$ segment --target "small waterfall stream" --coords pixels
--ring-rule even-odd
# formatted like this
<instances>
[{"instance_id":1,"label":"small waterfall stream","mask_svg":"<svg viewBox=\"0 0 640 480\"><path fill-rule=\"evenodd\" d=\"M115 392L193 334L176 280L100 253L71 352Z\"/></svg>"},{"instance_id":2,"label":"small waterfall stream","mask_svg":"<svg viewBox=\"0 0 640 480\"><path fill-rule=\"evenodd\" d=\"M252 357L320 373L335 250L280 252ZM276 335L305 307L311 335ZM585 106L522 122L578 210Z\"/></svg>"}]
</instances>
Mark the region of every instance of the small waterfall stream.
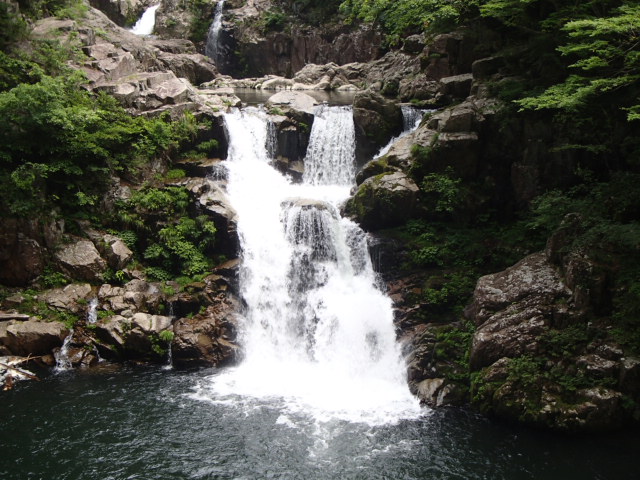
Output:
<instances>
[{"instance_id":1,"label":"small waterfall stream","mask_svg":"<svg viewBox=\"0 0 640 480\"><path fill-rule=\"evenodd\" d=\"M278 402L286 411L311 415L317 419L339 419L379 424L417 416L421 411L416 400L408 391L405 368L395 337L391 300L376 288L376 278L368 255L366 234L355 224L339 215L339 206L348 196L353 183L354 134L351 107L321 107L317 110L307 155L304 182L300 185L292 184L271 166L268 151L268 115L260 108L235 110L225 116L230 140L228 164L229 174L229 196L238 213L243 259L241 287L246 306L242 340L245 358L241 364L212 378L210 383L201 385L195 396L204 399L238 397Z\"/></svg>"},{"instance_id":2,"label":"small waterfall stream","mask_svg":"<svg viewBox=\"0 0 640 480\"><path fill-rule=\"evenodd\" d=\"M215 8L213 21L209 29L205 46L205 55L212 59L217 65L218 61L218 44L219 34L222 26L223 12L224 4L225 0L219 0Z\"/></svg>"},{"instance_id":3,"label":"small waterfall stream","mask_svg":"<svg viewBox=\"0 0 640 480\"><path fill-rule=\"evenodd\" d=\"M69 355L69 350L71 342L73 339L74 332L72 328L69 333L65 338L61 347L54 355L56 363L54 370L56 372L61 372L66 371L72 369L72 364L71 359Z\"/></svg>"},{"instance_id":4,"label":"small waterfall stream","mask_svg":"<svg viewBox=\"0 0 640 480\"><path fill-rule=\"evenodd\" d=\"M156 14L157 9L160 7L160 4L149 7L146 9L141 17L130 30L133 33L139 35L151 35L155 26Z\"/></svg>"},{"instance_id":5,"label":"small waterfall stream","mask_svg":"<svg viewBox=\"0 0 640 480\"><path fill-rule=\"evenodd\" d=\"M407 105L402 105L401 108L403 119L403 131L398 137L394 137L374 156L374 160L387 154L395 142L414 131L418 128L423 117L426 113L433 110L420 109Z\"/></svg>"}]
</instances>

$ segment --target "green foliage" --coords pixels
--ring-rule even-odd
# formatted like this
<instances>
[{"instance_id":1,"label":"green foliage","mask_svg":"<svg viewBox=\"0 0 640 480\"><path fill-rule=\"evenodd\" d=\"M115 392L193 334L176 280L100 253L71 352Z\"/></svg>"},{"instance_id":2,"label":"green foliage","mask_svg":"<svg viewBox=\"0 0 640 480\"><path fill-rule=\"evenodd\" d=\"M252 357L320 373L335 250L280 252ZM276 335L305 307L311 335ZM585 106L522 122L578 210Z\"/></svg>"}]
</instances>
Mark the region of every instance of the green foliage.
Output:
<instances>
[{"instance_id":1,"label":"green foliage","mask_svg":"<svg viewBox=\"0 0 640 480\"><path fill-rule=\"evenodd\" d=\"M273 31L282 31L287 23L287 15L281 10L277 8L272 8L264 12L262 16L261 21L262 31L266 33Z\"/></svg>"},{"instance_id":2,"label":"green foliage","mask_svg":"<svg viewBox=\"0 0 640 480\"><path fill-rule=\"evenodd\" d=\"M10 4L4 2L0 2L0 52L4 51L8 47L25 38L27 34L27 25L23 18L16 12L12 10Z\"/></svg>"},{"instance_id":3,"label":"green foliage","mask_svg":"<svg viewBox=\"0 0 640 480\"><path fill-rule=\"evenodd\" d=\"M46 212L57 206L65 214L72 214L97 204L98 197L107 185L111 174L125 171L134 172L137 166L160 154L173 149L191 133L189 120L173 123L157 118L131 117L112 98L105 95L93 96L81 87L82 75L61 70L56 77L41 75L35 83L21 83L11 90L0 93L0 183L3 193L0 202L4 210L12 214L25 216ZM35 66L32 70L38 77L40 73ZM58 52L53 48L44 51ZM44 65L45 70L54 67Z\"/></svg>"},{"instance_id":4,"label":"green foliage","mask_svg":"<svg viewBox=\"0 0 640 480\"><path fill-rule=\"evenodd\" d=\"M344 0L340 7L341 12L351 19L360 19L366 22L378 23L387 35L390 43L398 43L404 36L425 31L441 31L454 27L458 22L477 14L477 1L471 0Z\"/></svg>"},{"instance_id":5,"label":"green foliage","mask_svg":"<svg viewBox=\"0 0 640 480\"><path fill-rule=\"evenodd\" d=\"M193 14L189 32L189 40L198 43L205 41L210 27L213 14L213 6L210 0L192 0L188 3L192 16Z\"/></svg>"},{"instance_id":6,"label":"green foliage","mask_svg":"<svg viewBox=\"0 0 640 480\"><path fill-rule=\"evenodd\" d=\"M423 193L432 194L435 198L435 212L443 212L452 213L461 200L461 193L460 186L461 180L458 178L453 178L453 170L449 167L444 174L432 173L424 176L421 185L421 189Z\"/></svg>"},{"instance_id":7,"label":"green foliage","mask_svg":"<svg viewBox=\"0 0 640 480\"><path fill-rule=\"evenodd\" d=\"M184 178L186 176L186 172L182 169L170 169L165 176L167 180L176 180Z\"/></svg>"},{"instance_id":8,"label":"green foliage","mask_svg":"<svg viewBox=\"0 0 640 480\"><path fill-rule=\"evenodd\" d=\"M118 215L115 221L144 233L144 235L136 235L135 250L141 253L148 266L145 270L146 276L157 281L167 281L177 275L194 275L206 272L211 268L210 250L214 243L216 229L214 224L205 214L191 219L188 214L190 199L188 191L183 187L169 187L163 188L145 187L133 193L130 199L118 205ZM155 228L149 227L152 222Z\"/></svg>"},{"instance_id":9,"label":"green foliage","mask_svg":"<svg viewBox=\"0 0 640 480\"><path fill-rule=\"evenodd\" d=\"M44 270L43 274L40 276L40 280L45 287L51 288L55 288L64 286L70 283L69 279L66 275L59 271L54 270L51 266L47 266Z\"/></svg>"},{"instance_id":10,"label":"green foliage","mask_svg":"<svg viewBox=\"0 0 640 480\"><path fill-rule=\"evenodd\" d=\"M160 340L169 343L174 339L174 332L169 330L163 330L158 335Z\"/></svg>"},{"instance_id":11,"label":"green foliage","mask_svg":"<svg viewBox=\"0 0 640 480\"><path fill-rule=\"evenodd\" d=\"M614 91L617 99L621 99L620 90L629 89L630 97L625 100L638 102L638 83L640 79L640 51L637 47L640 28L640 5L625 2L607 16L585 18L568 21L561 27L568 37L567 43L558 47L558 52L574 61L568 66L576 72L570 75L564 82L552 86L538 96L525 98L516 102L524 109L559 109L575 111L585 108L600 97L606 101ZM629 111L628 120L636 119L633 113L640 106L636 105L623 104L618 107Z\"/></svg>"},{"instance_id":12,"label":"green foliage","mask_svg":"<svg viewBox=\"0 0 640 480\"><path fill-rule=\"evenodd\" d=\"M282 4L285 11L290 12L298 19L308 24L315 25L326 24L334 20L338 12L342 0L281 0L280 3Z\"/></svg>"}]
</instances>

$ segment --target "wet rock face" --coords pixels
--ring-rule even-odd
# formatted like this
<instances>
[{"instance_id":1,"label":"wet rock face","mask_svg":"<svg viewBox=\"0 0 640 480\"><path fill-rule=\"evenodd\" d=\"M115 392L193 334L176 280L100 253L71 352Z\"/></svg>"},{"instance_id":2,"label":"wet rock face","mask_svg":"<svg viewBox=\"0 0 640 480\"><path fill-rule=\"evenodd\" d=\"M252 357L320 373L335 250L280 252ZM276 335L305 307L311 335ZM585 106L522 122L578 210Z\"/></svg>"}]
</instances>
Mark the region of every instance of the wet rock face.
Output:
<instances>
[{"instance_id":1,"label":"wet rock face","mask_svg":"<svg viewBox=\"0 0 640 480\"><path fill-rule=\"evenodd\" d=\"M366 91L356 94L353 105L353 116L356 134L356 160L361 165L373 157L375 153L388 143L390 139L402 133L403 125L401 108L395 103L372 91Z\"/></svg>"},{"instance_id":2,"label":"wet rock face","mask_svg":"<svg viewBox=\"0 0 640 480\"><path fill-rule=\"evenodd\" d=\"M195 46L190 42L183 40L160 40L143 38L119 27L97 9L90 9L86 16L78 21L49 18L38 21L33 30L34 38L47 38L62 37L64 41L81 48L88 58L81 64L74 65L86 75L89 89L108 92L117 99L127 108L137 113L144 112L148 115L158 115L166 111L177 117L186 111L197 112L212 112L206 99L198 95L193 86L212 80L218 75L213 63L206 56L195 53ZM95 31L100 31L102 35L96 36Z\"/></svg>"}]
</instances>

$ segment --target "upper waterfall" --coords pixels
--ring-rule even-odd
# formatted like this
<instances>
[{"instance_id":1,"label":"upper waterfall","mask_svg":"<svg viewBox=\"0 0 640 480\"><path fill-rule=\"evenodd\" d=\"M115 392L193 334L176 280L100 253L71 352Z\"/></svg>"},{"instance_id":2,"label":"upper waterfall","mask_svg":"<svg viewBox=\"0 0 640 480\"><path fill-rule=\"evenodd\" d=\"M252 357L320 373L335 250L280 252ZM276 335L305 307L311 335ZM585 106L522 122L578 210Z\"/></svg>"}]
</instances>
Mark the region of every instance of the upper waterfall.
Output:
<instances>
[{"instance_id":1,"label":"upper waterfall","mask_svg":"<svg viewBox=\"0 0 640 480\"><path fill-rule=\"evenodd\" d=\"M135 34L140 35L148 35L152 34L155 26L156 12L160 5L160 4L148 7L140 18L131 29L130 31Z\"/></svg>"},{"instance_id":2,"label":"upper waterfall","mask_svg":"<svg viewBox=\"0 0 640 480\"><path fill-rule=\"evenodd\" d=\"M313 126L303 185L295 185L271 167L268 151L268 116L263 109L247 108L226 114L226 126L229 136L229 196L237 212L242 251L241 291L246 307L242 336L244 360L240 365L215 377L210 385L202 386L198 394L208 398L240 395L244 398L265 399L281 398L284 408L322 418L336 418L373 423L384 423L418 415L420 410L406 383L406 371L395 336L391 301L376 286L376 279L368 253L366 235L356 224L340 216L339 205L348 197L353 178L353 123L350 107L321 107Z\"/></svg>"},{"instance_id":3,"label":"upper waterfall","mask_svg":"<svg viewBox=\"0 0 640 480\"><path fill-rule=\"evenodd\" d=\"M305 161L304 182L313 185L348 185L353 182L355 174L355 129L352 117L351 107L333 107L322 105L316 108L314 123L312 128L310 140Z\"/></svg>"},{"instance_id":4,"label":"upper waterfall","mask_svg":"<svg viewBox=\"0 0 640 480\"><path fill-rule=\"evenodd\" d=\"M222 27L223 9L225 0L219 0L214 11L214 17L208 32L205 48L205 55L212 59L217 65L218 61L218 45L219 33Z\"/></svg>"}]
</instances>

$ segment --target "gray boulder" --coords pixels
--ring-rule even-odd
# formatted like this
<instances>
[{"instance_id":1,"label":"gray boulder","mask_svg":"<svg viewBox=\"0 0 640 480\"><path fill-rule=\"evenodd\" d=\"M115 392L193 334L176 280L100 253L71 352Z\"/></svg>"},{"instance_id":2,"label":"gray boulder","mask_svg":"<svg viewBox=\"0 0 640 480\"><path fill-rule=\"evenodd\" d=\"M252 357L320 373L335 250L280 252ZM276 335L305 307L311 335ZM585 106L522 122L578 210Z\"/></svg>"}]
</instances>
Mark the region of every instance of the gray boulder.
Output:
<instances>
[{"instance_id":1,"label":"gray boulder","mask_svg":"<svg viewBox=\"0 0 640 480\"><path fill-rule=\"evenodd\" d=\"M30 320L22 322L16 321L0 322L0 343L14 355L25 356L31 355L35 356L51 354L54 348L61 346L65 337L68 335L69 331L62 323L53 321L49 322L34 320Z\"/></svg>"},{"instance_id":2,"label":"gray boulder","mask_svg":"<svg viewBox=\"0 0 640 480\"><path fill-rule=\"evenodd\" d=\"M74 313L79 313L86 310L86 301L91 295L92 290L90 284L70 284L63 288L59 288L46 291L39 295L38 299L45 302L49 306L55 309L67 311Z\"/></svg>"},{"instance_id":3,"label":"gray boulder","mask_svg":"<svg viewBox=\"0 0 640 480\"><path fill-rule=\"evenodd\" d=\"M221 293L207 309L205 313L183 318L177 321L174 327L175 336L172 345L173 360L176 365L189 366L219 366L235 360L239 351L239 347L236 342L237 328L239 317L238 313L240 305L237 299L233 295Z\"/></svg>"},{"instance_id":4,"label":"gray boulder","mask_svg":"<svg viewBox=\"0 0 640 480\"><path fill-rule=\"evenodd\" d=\"M405 173L400 171L389 173L383 173L374 177L370 177L361 184L355 194L345 203L344 212L366 230L374 230L386 228L402 224L413 214L419 188Z\"/></svg>"},{"instance_id":5,"label":"gray boulder","mask_svg":"<svg viewBox=\"0 0 640 480\"><path fill-rule=\"evenodd\" d=\"M71 278L91 282L97 282L102 280L102 276L107 267L107 263L101 257L98 251L90 240L78 238L74 238L71 243L60 246L54 255L56 261L61 269Z\"/></svg>"}]
</instances>

